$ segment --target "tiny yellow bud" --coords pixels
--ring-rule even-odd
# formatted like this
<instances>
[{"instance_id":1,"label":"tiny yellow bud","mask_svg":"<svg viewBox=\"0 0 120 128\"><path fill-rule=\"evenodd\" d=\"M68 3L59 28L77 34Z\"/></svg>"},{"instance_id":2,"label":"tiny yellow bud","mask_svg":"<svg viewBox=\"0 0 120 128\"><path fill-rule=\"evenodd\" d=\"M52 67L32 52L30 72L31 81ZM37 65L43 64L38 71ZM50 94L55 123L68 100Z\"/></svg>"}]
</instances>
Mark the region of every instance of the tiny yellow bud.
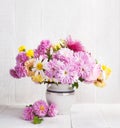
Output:
<instances>
[{"instance_id":1,"label":"tiny yellow bud","mask_svg":"<svg viewBox=\"0 0 120 128\"><path fill-rule=\"evenodd\" d=\"M19 47L18 50L20 52L26 51L26 47L23 45Z\"/></svg>"}]
</instances>

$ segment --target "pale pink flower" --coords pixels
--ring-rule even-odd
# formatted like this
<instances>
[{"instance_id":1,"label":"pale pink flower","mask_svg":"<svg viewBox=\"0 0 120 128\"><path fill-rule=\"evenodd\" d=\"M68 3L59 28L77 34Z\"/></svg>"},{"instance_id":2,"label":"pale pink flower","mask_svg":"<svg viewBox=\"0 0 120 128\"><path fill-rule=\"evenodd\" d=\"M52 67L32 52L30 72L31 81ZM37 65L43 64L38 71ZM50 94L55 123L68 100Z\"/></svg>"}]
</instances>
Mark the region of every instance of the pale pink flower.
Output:
<instances>
[{"instance_id":1,"label":"pale pink flower","mask_svg":"<svg viewBox=\"0 0 120 128\"><path fill-rule=\"evenodd\" d=\"M32 106L27 106L29 107L25 107L23 111L23 119L28 120L28 121L33 120L34 116L33 110Z\"/></svg>"},{"instance_id":2,"label":"pale pink flower","mask_svg":"<svg viewBox=\"0 0 120 128\"><path fill-rule=\"evenodd\" d=\"M38 100L40 101L36 101L33 105L33 109L35 114L36 115L40 117L43 117L47 115L48 107L48 105L46 104L47 103L42 100Z\"/></svg>"},{"instance_id":3,"label":"pale pink flower","mask_svg":"<svg viewBox=\"0 0 120 128\"><path fill-rule=\"evenodd\" d=\"M87 77L86 77L85 81L88 82L92 82L96 81L98 77L99 77L101 72L102 72L101 67L101 65L97 64L95 64L91 72L89 73L91 74Z\"/></svg>"},{"instance_id":4,"label":"pale pink flower","mask_svg":"<svg viewBox=\"0 0 120 128\"><path fill-rule=\"evenodd\" d=\"M57 115L58 114L58 110L56 105L52 103L51 103L48 109L48 113L47 113L49 117L53 117Z\"/></svg>"}]
</instances>

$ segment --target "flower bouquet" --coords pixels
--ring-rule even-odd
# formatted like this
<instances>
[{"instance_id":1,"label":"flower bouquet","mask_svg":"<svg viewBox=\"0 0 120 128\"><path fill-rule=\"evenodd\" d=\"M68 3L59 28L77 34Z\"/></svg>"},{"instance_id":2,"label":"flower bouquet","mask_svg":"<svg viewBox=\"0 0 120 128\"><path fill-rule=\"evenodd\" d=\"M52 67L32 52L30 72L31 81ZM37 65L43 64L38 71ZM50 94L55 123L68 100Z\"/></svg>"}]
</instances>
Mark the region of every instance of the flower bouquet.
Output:
<instances>
[{"instance_id":1,"label":"flower bouquet","mask_svg":"<svg viewBox=\"0 0 120 128\"><path fill-rule=\"evenodd\" d=\"M91 53L87 51L81 43L80 41L73 41L70 37L65 40L59 40L57 43L53 44L48 40L42 40L36 49L34 49L26 50L26 47L24 46L19 47L19 52L17 56L16 57L16 66L12 69L10 70L10 74L15 78L19 79L25 77L30 77L32 81L39 84L43 83L47 83L49 84L53 83L59 85L59 84L63 84L72 85L73 89L74 87L78 88L80 82L91 83L92 83L97 86L101 87L105 86L105 81L111 73L111 69L107 66L100 64L92 57Z\"/></svg>"}]
</instances>

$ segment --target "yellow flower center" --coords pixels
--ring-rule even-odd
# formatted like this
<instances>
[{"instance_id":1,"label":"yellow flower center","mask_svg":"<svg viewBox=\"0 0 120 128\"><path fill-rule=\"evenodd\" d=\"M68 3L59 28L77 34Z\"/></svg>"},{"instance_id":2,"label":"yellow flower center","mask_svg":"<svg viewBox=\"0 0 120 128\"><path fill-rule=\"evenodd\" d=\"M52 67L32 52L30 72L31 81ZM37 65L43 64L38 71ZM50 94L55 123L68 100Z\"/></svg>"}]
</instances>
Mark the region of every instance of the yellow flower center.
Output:
<instances>
[{"instance_id":1,"label":"yellow flower center","mask_svg":"<svg viewBox=\"0 0 120 128\"><path fill-rule=\"evenodd\" d=\"M42 111L46 110L45 109L45 108L42 104L40 107L41 112Z\"/></svg>"},{"instance_id":2,"label":"yellow flower center","mask_svg":"<svg viewBox=\"0 0 120 128\"><path fill-rule=\"evenodd\" d=\"M67 71L65 71L64 74L67 75Z\"/></svg>"},{"instance_id":3,"label":"yellow flower center","mask_svg":"<svg viewBox=\"0 0 120 128\"><path fill-rule=\"evenodd\" d=\"M38 63L37 66L38 71L39 70L43 70L43 64L42 63Z\"/></svg>"}]
</instances>

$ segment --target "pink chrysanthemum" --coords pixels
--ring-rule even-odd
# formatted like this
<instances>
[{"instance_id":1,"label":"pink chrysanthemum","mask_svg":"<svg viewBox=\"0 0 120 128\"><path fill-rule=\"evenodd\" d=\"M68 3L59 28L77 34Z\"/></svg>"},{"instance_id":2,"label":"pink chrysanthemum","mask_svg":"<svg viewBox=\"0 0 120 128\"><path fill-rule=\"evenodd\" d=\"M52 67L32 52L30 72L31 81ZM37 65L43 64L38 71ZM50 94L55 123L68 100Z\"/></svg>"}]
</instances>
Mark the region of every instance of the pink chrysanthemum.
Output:
<instances>
[{"instance_id":1,"label":"pink chrysanthemum","mask_svg":"<svg viewBox=\"0 0 120 128\"><path fill-rule=\"evenodd\" d=\"M53 59L54 58L63 62L68 62L73 58L73 54L74 52L68 48L63 48L61 49L53 55Z\"/></svg>"},{"instance_id":2,"label":"pink chrysanthemum","mask_svg":"<svg viewBox=\"0 0 120 128\"><path fill-rule=\"evenodd\" d=\"M43 58L46 58L47 57L46 53L47 55L47 50L49 49L51 45L49 40L42 40L38 46L38 48L34 50L34 57L36 58L40 58L38 57L43 56Z\"/></svg>"},{"instance_id":3,"label":"pink chrysanthemum","mask_svg":"<svg viewBox=\"0 0 120 128\"><path fill-rule=\"evenodd\" d=\"M62 65L64 66L59 67L59 69L55 77L57 80L63 84L74 84L72 83L76 82L77 78L78 80L77 74L76 67L74 67L75 65L70 64L72 63L68 63L66 64Z\"/></svg>"},{"instance_id":4,"label":"pink chrysanthemum","mask_svg":"<svg viewBox=\"0 0 120 128\"><path fill-rule=\"evenodd\" d=\"M75 52L81 51L85 51L85 50L82 44L80 43L82 42L77 41L73 41L70 35L69 38L67 40L67 47Z\"/></svg>"},{"instance_id":5,"label":"pink chrysanthemum","mask_svg":"<svg viewBox=\"0 0 120 128\"><path fill-rule=\"evenodd\" d=\"M20 65L16 65L15 67L15 71L17 75L19 78L24 77L25 77L27 72L26 73L25 67Z\"/></svg>"},{"instance_id":6,"label":"pink chrysanthemum","mask_svg":"<svg viewBox=\"0 0 120 128\"><path fill-rule=\"evenodd\" d=\"M26 120L30 120L28 121L33 120L34 116L33 110L32 106L28 106L30 107L25 107L25 109L23 111L23 118Z\"/></svg>"},{"instance_id":7,"label":"pink chrysanthemum","mask_svg":"<svg viewBox=\"0 0 120 128\"><path fill-rule=\"evenodd\" d=\"M100 73L100 65L96 64L96 61L95 60L89 53L85 52L78 52L74 54L75 58L75 63L77 64L78 70L78 76L84 80L85 81L90 82L94 82L92 81L96 80Z\"/></svg>"},{"instance_id":8,"label":"pink chrysanthemum","mask_svg":"<svg viewBox=\"0 0 120 128\"><path fill-rule=\"evenodd\" d=\"M33 109L35 114L40 117L43 117L47 115L48 107L48 105L46 104L47 103L42 100L38 101L36 101L33 105Z\"/></svg>"},{"instance_id":9,"label":"pink chrysanthemum","mask_svg":"<svg viewBox=\"0 0 120 128\"><path fill-rule=\"evenodd\" d=\"M14 78L18 78L25 77L27 72L26 71L24 66L20 65L16 65L15 68L10 70L11 77L12 75Z\"/></svg>"},{"instance_id":10,"label":"pink chrysanthemum","mask_svg":"<svg viewBox=\"0 0 120 128\"><path fill-rule=\"evenodd\" d=\"M24 65L24 64L28 59L28 57L27 57L25 52L22 52L18 54L16 58L17 65L22 64L20 65Z\"/></svg>"},{"instance_id":11,"label":"pink chrysanthemum","mask_svg":"<svg viewBox=\"0 0 120 128\"><path fill-rule=\"evenodd\" d=\"M85 80L86 82L90 82L91 83L95 81L95 79L96 81L99 76L100 76L101 70L101 65L99 64L95 64L92 71L91 71L89 75Z\"/></svg>"},{"instance_id":12,"label":"pink chrysanthemum","mask_svg":"<svg viewBox=\"0 0 120 128\"><path fill-rule=\"evenodd\" d=\"M49 117L53 117L57 115L58 114L58 110L55 104L51 103L53 104L50 104L48 111L48 115Z\"/></svg>"}]
</instances>

